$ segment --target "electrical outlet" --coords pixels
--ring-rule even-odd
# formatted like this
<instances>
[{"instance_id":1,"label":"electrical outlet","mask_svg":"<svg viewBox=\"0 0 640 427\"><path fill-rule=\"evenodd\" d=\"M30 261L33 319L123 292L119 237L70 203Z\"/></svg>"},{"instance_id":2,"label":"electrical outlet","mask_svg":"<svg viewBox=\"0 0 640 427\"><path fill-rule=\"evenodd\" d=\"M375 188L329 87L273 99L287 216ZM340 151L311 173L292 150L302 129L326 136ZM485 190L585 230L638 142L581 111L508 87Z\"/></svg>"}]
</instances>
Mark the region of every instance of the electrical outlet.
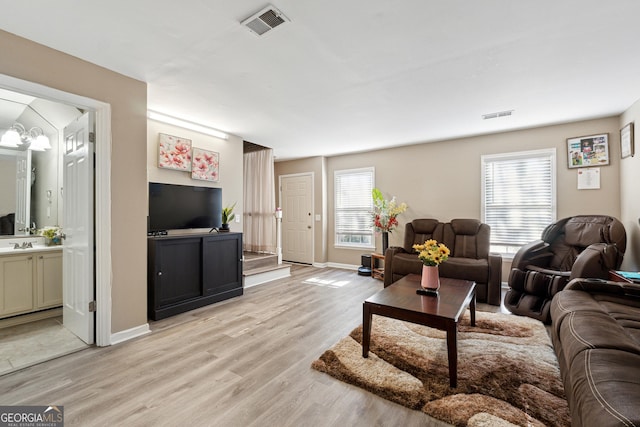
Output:
<instances>
[{"instance_id":1,"label":"electrical outlet","mask_svg":"<svg viewBox=\"0 0 640 427\"><path fill-rule=\"evenodd\" d=\"M237 214L235 217L235 221L236 223L240 223L240 218Z\"/></svg>"}]
</instances>

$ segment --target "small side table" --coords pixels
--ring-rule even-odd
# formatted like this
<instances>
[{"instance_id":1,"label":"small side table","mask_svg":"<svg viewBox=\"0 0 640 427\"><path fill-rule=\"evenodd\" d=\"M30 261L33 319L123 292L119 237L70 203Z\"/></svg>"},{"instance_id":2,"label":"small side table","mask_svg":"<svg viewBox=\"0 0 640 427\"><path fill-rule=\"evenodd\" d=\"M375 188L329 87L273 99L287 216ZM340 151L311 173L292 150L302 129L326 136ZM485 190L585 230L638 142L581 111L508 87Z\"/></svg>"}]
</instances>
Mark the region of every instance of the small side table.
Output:
<instances>
[{"instance_id":1,"label":"small side table","mask_svg":"<svg viewBox=\"0 0 640 427\"><path fill-rule=\"evenodd\" d=\"M384 280L384 263L385 255L377 253L371 253L371 262L372 278L382 280Z\"/></svg>"},{"instance_id":2,"label":"small side table","mask_svg":"<svg viewBox=\"0 0 640 427\"><path fill-rule=\"evenodd\" d=\"M609 272L609 276L608 280L618 282L632 283L632 281L620 275L615 271L614 270L610 270Z\"/></svg>"}]
</instances>

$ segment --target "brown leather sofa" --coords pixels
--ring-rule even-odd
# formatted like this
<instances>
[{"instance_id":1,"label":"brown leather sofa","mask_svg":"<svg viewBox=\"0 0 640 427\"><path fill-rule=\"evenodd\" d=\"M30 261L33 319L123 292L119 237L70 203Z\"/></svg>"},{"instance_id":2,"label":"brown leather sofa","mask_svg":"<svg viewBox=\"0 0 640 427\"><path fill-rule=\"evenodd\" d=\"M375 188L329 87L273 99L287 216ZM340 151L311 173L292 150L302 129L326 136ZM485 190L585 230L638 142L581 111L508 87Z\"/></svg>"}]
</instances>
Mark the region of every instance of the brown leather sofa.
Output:
<instances>
[{"instance_id":1,"label":"brown leather sofa","mask_svg":"<svg viewBox=\"0 0 640 427\"><path fill-rule=\"evenodd\" d=\"M501 299L501 269L502 259L500 254L489 253L490 243L490 227L476 219L455 219L448 223L443 223L435 219L416 219L405 225L404 247L389 247L385 253L384 276L384 287L388 286L408 274L421 274L422 268L422 263L413 247L414 244L421 244L430 239L434 239L450 248L451 253L447 261L439 265L439 272L441 277L469 280L476 281L476 297L478 302L485 302L495 305L500 305Z\"/></svg>"},{"instance_id":2,"label":"brown leather sofa","mask_svg":"<svg viewBox=\"0 0 640 427\"><path fill-rule=\"evenodd\" d=\"M528 316L547 323L551 321L549 310L552 297L563 289L568 282L576 278L608 278L609 270L619 268L626 248L626 234L623 224L614 217L601 215L581 215L562 219L550 225L543 231L541 239L530 243L520 248L513 260L508 282L510 288L505 295L504 306L513 313Z\"/></svg>"},{"instance_id":3,"label":"brown leather sofa","mask_svg":"<svg viewBox=\"0 0 640 427\"><path fill-rule=\"evenodd\" d=\"M552 329L551 333L554 349L556 353L574 427L587 426L640 426L640 285L592 279L575 279L554 297L551 306Z\"/></svg>"}]
</instances>

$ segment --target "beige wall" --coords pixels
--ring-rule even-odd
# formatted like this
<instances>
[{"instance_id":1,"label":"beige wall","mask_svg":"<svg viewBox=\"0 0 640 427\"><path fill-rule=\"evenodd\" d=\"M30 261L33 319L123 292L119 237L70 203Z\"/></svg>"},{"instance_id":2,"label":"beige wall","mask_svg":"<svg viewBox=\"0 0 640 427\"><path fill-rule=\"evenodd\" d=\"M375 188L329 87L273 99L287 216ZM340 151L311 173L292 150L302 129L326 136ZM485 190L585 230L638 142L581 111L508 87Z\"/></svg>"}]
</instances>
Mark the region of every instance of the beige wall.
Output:
<instances>
[{"instance_id":1,"label":"beige wall","mask_svg":"<svg viewBox=\"0 0 640 427\"><path fill-rule=\"evenodd\" d=\"M557 149L557 218L579 214L606 214L620 217L620 201L619 178L620 165L619 138L619 118L608 118L483 136L410 146L328 158L327 176L328 204L328 261L343 264L360 265L360 254L367 251L333 248L333 182L331 178L335 170L375 166L375 184L387 197L396 196L399 201L409 204L409 210L399 217L400 228L390 236L390 245L402 245L404 223L415 218L436 218L444 221L456 218L481 218L481 155L553 148ZM577 169L568 169L567 164L566 138L609 132L610 165L601 167L601 190L577 190ZM379 236L376 243L379 252L381 244Z\"/></svg>"},{"instance_id":2,"label":"beige wall","mask_svg":"<svg viewBox=\"0 0 640 427\"><path fill-rule=\"evenodd\" d=\"M274 166L276 193L276 204L281 207L279 181L282 176L289 175L313 173L314 207L314 220L316 215L320 215L321 221L314 221L314 233L313 237L314 245L314 263L319 264L323 264L327 262L328 251L327 242L328 244L327 231L328 227L327 208L327 204L326 169L327 159L322 157L315 157L305 159L288 161L276 162Z\"/></svg>"},{"instance_id":3,"label":"beige wall","mask_svg":"<svg viewBox=\"0 0 640 427\"><path fill-rule=\"evenodd\" d=\"M237 202L234 212L242 221L243 205L243 143L242 139L231 134L228 140L218 138L149 119L147 126L147 174L149 182L158 182L185 185L222 188L223 206L228 206ZM159 132L191 139L193 147L219 152L220 168L219 182L213 182L191 179L191 172L185 172L158 168L158 148ZM232 231L243 232L243 223L235 223L230 224Z\"/></svg>"},{"instance_id":4,"label":"beige wall","mask_svg":"<svg viewBox=\"0 0 640 427\"><path fill-rule=\"evenodd\" d=\"M71 56L0 30L0 50L2 57L0 64L0 73L110 104L112 117L111 200L112 228L111 232L112 280L112 319L111 332L115 333L146 324L146 230L147 197L146 170L143 166L146 162L146 126L147 88L145 83L124 76Z\"/></svg>"},{"instance_id":5,"label":"beige wall","mask_svg":"<svg viewBox=\"0 0 640 427\"><path fill-rule=\"evenodd\" d=\"M627 233L628 244L622 268L628 271L640 271L640 265L640 193L638 190L638 183L640 183L640 146L637 140L640 130L640 99L621 115L619 126L620 128L631 122L635 122L635 155L621 160L620 174L621 192L621 221L624 223Z\"/></svg>"}]
</instances>

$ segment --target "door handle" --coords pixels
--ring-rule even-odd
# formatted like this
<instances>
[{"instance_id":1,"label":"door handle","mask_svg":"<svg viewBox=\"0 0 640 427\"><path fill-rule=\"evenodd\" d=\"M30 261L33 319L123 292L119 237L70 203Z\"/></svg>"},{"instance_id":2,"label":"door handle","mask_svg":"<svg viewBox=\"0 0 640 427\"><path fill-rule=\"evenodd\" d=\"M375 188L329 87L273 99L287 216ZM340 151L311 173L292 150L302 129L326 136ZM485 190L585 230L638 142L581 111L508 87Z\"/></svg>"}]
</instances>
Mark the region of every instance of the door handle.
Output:
<instances>
[{"instance_id":1,"label":"door handle","mask_svg":"<svg viewBox=\"0 0 640 427\"><path fill-rule=\"evenodd\" d=\"M313 228L309 225L308 228L309 229Z\"/></svg>"}]
</instances>

